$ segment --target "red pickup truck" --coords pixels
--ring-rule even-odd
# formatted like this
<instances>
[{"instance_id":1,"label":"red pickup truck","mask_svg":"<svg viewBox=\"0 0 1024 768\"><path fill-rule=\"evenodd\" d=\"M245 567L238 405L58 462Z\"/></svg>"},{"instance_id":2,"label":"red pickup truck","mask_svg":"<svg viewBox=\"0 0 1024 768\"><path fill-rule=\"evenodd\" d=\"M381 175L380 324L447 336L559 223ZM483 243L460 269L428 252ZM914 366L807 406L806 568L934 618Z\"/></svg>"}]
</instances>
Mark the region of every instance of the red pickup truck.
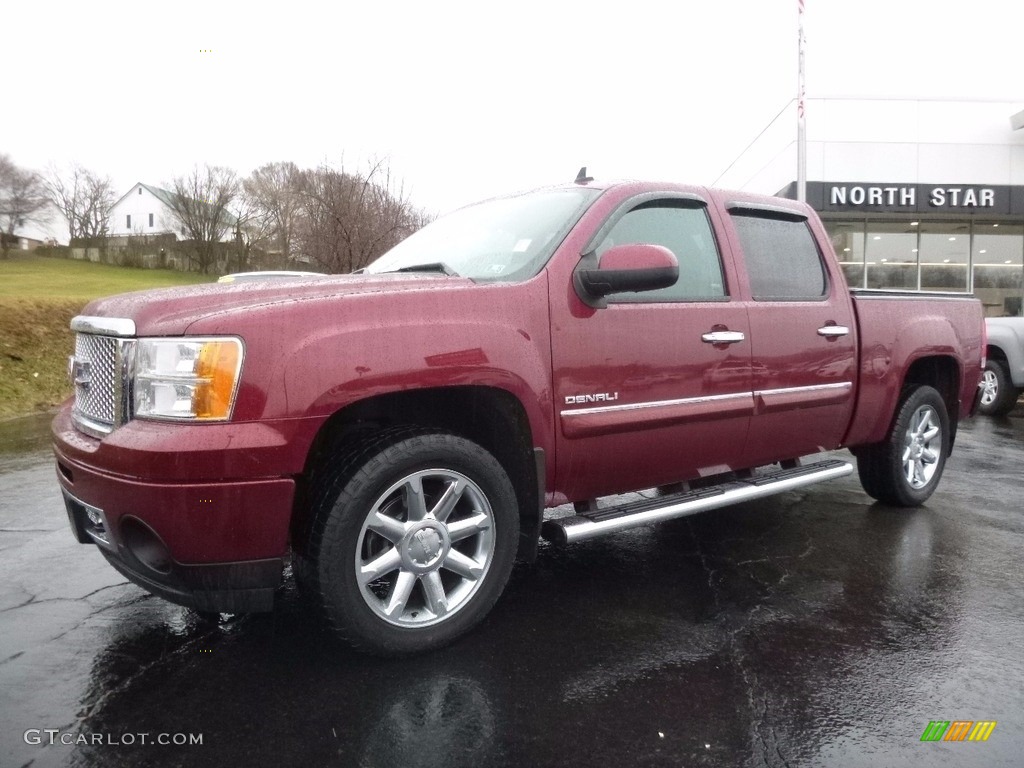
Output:
<instances>
[{"instance_id":1,"label":"red pickup truck","mask_svg":"<svg viewBox=\"0 0 1024 768\"><path fill-rule=\"evenodd\" d=\"M789 490L853 472L843 459L801 460L845 445L853 451L865 491L885 504L918 506L936 489L960 422L975 408L985 343L981 305L970 297L849 291L822 225L811 208L797 202L691 186L634 182L602 184L583 179L574 184L490 200L441 217L354 275L286 278L140 292L94 301L71 325L77 335L71 365L75 394L53 421L58 477L77 540L95 544L115 569L157 595L207 613L269 610L287 565L339 633L360 649L398 655L445 644L477 623L499 598L516 557L532 560L540 537L562 544ZM653 487L660 492L626 503L608 497ZM545 520L545 509L570 503L576 514Z\"/></svg>"}]
</instances>

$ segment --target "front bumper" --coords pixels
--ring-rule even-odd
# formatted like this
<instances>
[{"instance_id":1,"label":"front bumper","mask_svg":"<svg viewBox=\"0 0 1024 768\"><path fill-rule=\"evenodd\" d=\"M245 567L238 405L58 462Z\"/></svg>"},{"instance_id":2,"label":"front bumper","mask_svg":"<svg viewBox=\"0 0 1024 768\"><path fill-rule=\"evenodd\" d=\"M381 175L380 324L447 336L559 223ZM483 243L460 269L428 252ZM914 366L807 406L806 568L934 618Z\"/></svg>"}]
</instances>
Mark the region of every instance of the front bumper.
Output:
<instances>
[{"instance_id":1,"label":"front bumper","mask_svg":"<svg viewBox=\"0 0 1024 768\"><path fill-rule=\"evenodd\" d=\"M202 440L204 453L214 452L206 425L174 427L161 433L143 430L132 445L128 435L121 435L116 451L118 474L98 465L111 448L76 431L71 423L69 407L59 411L53 426L57 472L72 530L81 543L95 543L111 565L133 582L170 601L207 612L242 612L271 610L275 589L280 585L287 550L296 482L289 477L210 479L204 475L224 475L205 464L196 470L200 479L182 480L184 462L196 462L196 454L184 447ZM246 435L242 425L235 425L217 458L236 465L245 463L232 454L231 442L240 443L257 470L266 465L258 445L260 433ZM164 464L164 476L177 477L175 481L163 482L133 476L140 465L147 468ZM266 448L272 452L280 448L276 439Z\"/></svg>"},{"instance_id":2,"label":"front bumper","mask_svg":"<svg viewBox=\"0 0 1024 768\"><path fill-rule=\"evenodd\" d=\"M157 534L147 527L131 529L129 535L115 533L104 510L85 503L62 488L65 504L72 530L80 543L96 543L109 564L131 581L158 596L175 603L201 611L233 613L272 611L274 594L282 579L283 561L281 557L239 562L203 564L183 564L169 556L169 550ZM124 517L135 526L143 524L132 517Z\"/></svg>"}]
</instances>

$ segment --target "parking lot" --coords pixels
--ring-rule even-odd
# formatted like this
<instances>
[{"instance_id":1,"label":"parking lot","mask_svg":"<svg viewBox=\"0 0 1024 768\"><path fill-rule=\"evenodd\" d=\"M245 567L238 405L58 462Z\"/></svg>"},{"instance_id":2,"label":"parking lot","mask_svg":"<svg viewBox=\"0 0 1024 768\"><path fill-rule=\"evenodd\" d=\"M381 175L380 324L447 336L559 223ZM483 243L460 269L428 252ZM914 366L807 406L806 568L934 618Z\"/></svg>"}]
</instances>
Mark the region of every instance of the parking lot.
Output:
<instances>
[{"instance_id":1,"label":"parking lot","mask_svg":"<svg viewBox=\"0 0 1024 768\"><path fill-rule=\"evenodd\" d=\"M762 501L559 549L543 544L537 564L517 569L504 596L480 628L450 648L414 659L383 661L352 653L305 612L290 582L282 589L274 614L230 617L212 625L125 582L93 548L73 541L54 478L44 416L0 423L0 712L0 766L336 765L341 766L726 766L1018 766L1024 749L1024 589L1022 585L1024 417L977 419L963 426L940 488L925 507L907 511L872 504L853 477ZM933 721L996 721L986 742L921 742L926 726Z\"/></svg>"}]
</instances>

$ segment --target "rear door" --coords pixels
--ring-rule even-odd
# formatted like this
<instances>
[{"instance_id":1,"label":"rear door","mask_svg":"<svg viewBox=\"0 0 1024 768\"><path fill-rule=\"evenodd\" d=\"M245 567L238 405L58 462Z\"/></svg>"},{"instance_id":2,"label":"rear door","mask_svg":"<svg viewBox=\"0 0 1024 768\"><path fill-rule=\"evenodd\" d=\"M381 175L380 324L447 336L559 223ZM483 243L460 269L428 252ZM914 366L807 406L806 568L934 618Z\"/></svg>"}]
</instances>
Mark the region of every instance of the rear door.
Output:
<instances>
[{"instance_id":1,"label":"rear door","mask_svg":"<svg viewBox=\"0 0 1024 768\"><path fill-rule=\"evenodd\" d=\"M751 466L839 447L849 423L854 403L857 351L855 320L850 296L834 258L829 260L819 246L810 220L802 213L757 203L725 202L735 250L747 280L754 407L743 463Z\"/></svg>"}]
</instances>

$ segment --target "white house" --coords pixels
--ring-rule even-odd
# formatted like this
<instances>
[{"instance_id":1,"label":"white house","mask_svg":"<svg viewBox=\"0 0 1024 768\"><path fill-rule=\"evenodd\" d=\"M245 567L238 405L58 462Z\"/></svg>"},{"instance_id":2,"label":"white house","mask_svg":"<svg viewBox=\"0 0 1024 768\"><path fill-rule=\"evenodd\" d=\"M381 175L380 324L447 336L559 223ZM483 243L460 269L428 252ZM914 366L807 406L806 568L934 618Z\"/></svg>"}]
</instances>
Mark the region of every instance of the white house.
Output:
<instances>
[{"instance_id":1,"label":"white house","mask_svg":"<svg viewBox=\"0 0 1024 768\"><path fill-rule=\"evenodd\" d=\"M176 193L138 182L112 206L109 217L109 226L108 235L114 237L173 234L177 240L188 236L173 210L172 204ZM221 240L225 242L232 240L235 234L230 227ZM235 215L227 211L227 218L233 228L235 220Z\"/></svg>"},{"instance_id":2,"label":"white house","mask_svg":"<svg viewBox=\"0 0 1024 768\"><path fill-rule=\"evenodd\" d=\"M111 207L108 235L116 236L173 234L180 239L184 234L170 204L174 197L174 193L155 187L140 183L136 184Z\"/></svg>"}]
</instances>

